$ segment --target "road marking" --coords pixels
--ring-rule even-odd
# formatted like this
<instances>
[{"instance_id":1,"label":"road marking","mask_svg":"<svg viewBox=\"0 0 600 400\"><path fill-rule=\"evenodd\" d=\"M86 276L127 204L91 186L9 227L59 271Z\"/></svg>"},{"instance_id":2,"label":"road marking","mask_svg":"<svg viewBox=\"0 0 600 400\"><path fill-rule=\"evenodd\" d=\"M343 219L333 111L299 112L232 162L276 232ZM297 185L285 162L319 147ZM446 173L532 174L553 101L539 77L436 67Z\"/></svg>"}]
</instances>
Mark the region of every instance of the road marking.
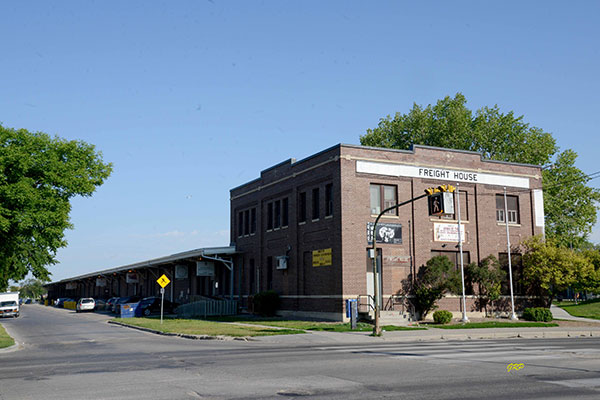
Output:
<instances>
[{"instance_id":1,"label":"road marking","mask_svg":"<svg viewBox=\"0 0 600 400\"><path fill-rule=\"evenodd\" d=\"M555 384L572 388L583 388L581 387L590 388L600 388L600 377L596 378L588 378L574 379L555 381L542 381L548 383Z\"/></svg>"}]
</instances>

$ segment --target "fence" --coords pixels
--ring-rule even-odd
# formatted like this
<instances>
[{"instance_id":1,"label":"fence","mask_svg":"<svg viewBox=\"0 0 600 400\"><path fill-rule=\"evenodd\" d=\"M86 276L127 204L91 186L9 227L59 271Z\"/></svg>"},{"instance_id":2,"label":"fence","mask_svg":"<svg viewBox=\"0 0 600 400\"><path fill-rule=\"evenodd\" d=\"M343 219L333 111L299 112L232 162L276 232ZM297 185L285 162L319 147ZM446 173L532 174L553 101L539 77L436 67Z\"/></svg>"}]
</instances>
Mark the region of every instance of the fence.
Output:
<instances>
[{"instance_id":1,"label":"fence","mask_svg":"<svg viewBox=\"0 0 600 400\"><path fill-rule=\"evenodd\" d=\"M208 316L215 316L236 315L238 312L238 301L234 300L202 300L191 303L180 305L176 310L177 315L184 318L197 317L204 318Z\"/></svg>"}]
</instances>

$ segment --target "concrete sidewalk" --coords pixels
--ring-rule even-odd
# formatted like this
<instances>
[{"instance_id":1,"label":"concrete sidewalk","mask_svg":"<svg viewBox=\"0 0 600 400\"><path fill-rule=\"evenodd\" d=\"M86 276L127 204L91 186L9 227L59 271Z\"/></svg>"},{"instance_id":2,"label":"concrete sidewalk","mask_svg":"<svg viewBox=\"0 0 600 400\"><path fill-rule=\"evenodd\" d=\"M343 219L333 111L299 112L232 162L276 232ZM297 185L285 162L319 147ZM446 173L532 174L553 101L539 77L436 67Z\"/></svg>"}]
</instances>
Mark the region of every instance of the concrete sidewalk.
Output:
<instances>
[{"instance_id":1,"label":"concrete sidewalk","mask_svg":"<svg viewBox=\"0 0 600 400\"><path fill-rule=\"evenodd\" d=\"M552 313L554 319L576 321L600 324L600 320L586 318L578 317L573 316L563 309L554 305L551 305L550 309Z\"/></svg>"}]
</instances>

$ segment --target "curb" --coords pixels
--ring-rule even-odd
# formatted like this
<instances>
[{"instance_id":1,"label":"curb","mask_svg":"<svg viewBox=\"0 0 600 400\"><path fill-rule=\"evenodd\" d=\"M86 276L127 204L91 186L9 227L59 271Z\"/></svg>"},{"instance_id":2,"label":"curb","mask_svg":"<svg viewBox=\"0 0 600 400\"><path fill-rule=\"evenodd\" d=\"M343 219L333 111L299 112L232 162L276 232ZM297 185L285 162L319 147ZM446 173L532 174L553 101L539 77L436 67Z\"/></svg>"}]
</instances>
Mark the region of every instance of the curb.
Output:
<instances>
[{"instance_id":1,"label":"curb","mask_svg":"<svg viewBox=\"0 0 600 400\"><path fill-rule=\"evenodd\" d=\"M109 320L108 323L142 331L146 332L160 335L164 336L179 337L187 339L198 340L211 340L234 341L232 340L241 341L251 341L252 339L248 337L238 337L220 336L198 335L175 333L164 332L148 328L131 325Z\"/></svg>"}]
</instances>

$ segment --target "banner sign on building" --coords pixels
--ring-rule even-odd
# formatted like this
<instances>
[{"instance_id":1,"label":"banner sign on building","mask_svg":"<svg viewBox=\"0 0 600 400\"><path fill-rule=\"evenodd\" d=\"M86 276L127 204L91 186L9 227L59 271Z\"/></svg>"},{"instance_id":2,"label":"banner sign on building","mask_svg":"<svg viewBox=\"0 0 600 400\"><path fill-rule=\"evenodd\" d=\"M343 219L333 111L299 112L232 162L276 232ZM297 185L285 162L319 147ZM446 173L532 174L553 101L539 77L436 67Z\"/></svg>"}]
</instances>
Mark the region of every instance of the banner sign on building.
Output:
<instances>
[{"instance_id":1,"label":"banner sign on building","mask_svg":"<svg viewBox=\"0 0 600 400\"><path fill-rule=\"evenodd\" d=\"M198 276L202 276L215 277L215 267L214 262L197 261L197 270L196 275Z\"/></svg>"},{"instance_id":2,"label":"banner sign on building","mask_svg":"<svg viewBox=\"0 0 600 400\"><path fill-rule=\"evenodd\" d=\"M188 277L188 267L185 265L176 265L175 270L175 278L178 279L187 279Z\"/></svg>"},{"instance_id":3,"label":"banner sign on building","mask_svg":"<svg viewBox=\"0 0 600 400\"><path fill-rule=\"evenodd\" d=\"M409 165L381 162L358 160L356 164L356 172L390 176L398 176L419 178L441 180L456 182L475 183L522 188L530 188L529 179L525 177L485 173L476 171L460 170Z\"/></svg>"},{"instance_id":4,"label":"banner sign on building","mask_svg":"<svg viewBox=\"0 0 600 400\"><path fill-rule=\"evenodd\" d=\"M77 289L77 283L73 282L67 282L65 286L66 290L72 290Z\"/></svg>"},{"instance_id":5,"label":"banner sign on building","mask_svg":"<svg viewBox=\"0 0 600 400\"><path fill-rule=\"evenodd\" d=\"M96 280L96 286L99 287L106 287L107 285L107 283L106 278L102 277L98 277Z\"/></svg>"},{"instance_id":6,"label":"banner sign on building","mask_svg":"<svg viewBox=\"0 0 600 400\"><path fill-rule=\"evenodd\" d=\"M126 283L139 283L138 274L135 272L128 272L126 275Z\"/></svg>"},{"instance_id":7,"label":"banner sign on building","mask_svg":"<svg viewBox=\"0 0 600 400\"><path fill-rule=\"evenodd\" d=\"M327 249L314 250L312 253L312 263L313 267L326 266L332 266L332 248L325 248Z\"/></svg>"},{"instance_id":8,"label":"banner sign on building","mask_svg":"<svg viewBox=\"0 0 600 400\"><path fill-rule=\"evenodd\" d=\"M440 223L434 223L434 240L437 241L454 242L458 242L458 224ZM461 224L461 241L465 243L465 228L463 224Z\"/></svg>"},{"instance_id":9,"label":"banner sign on building","mask_svg":"<svg viewBox=\"0 0 600 400\"><path fill-rule=\"evenodd\" d=\"M376 243L393 244L402 244L402 224L378 223L376 233ZM369 244L372 244L372 237L373 227L374 223L368 221L367 226L367 240Z\"/></svg>"}]
</instances>

